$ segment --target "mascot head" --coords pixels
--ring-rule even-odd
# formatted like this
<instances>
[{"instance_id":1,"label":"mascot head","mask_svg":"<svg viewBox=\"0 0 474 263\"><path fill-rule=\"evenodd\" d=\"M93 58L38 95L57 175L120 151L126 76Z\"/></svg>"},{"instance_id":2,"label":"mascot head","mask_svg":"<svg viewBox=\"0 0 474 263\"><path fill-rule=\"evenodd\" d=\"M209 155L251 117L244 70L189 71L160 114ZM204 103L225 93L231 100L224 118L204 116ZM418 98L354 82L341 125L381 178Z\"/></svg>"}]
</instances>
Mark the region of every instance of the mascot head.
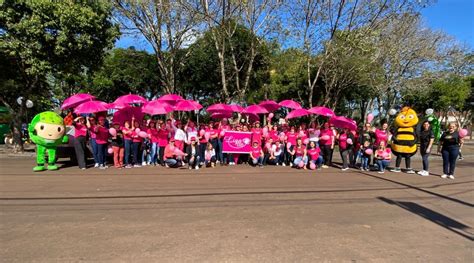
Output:
<instances>
[{"instance_id":1,"label":"mascot head","mask_svg":"<svg viewBox=\"0 0 474 263\"><path fill-rule=\"evenodd\" d=\"M48 111L47 112L43 112L36 115L32 120L30 124L28 129L31 134L35 137L40 138L48 142L51 142L61 140L64 135L65 131L65 127L62 119L57 113Z\"/></svg>"},{"instance_id":2,"label":"mascot head","mask_svg":"<svg viewBox=\"0 0 474 263\"><path fill-rule=\"evenodd\" d=\"M403 107L400 112L395 118L395 122L398 127L411 127L416 126L419 120L415 111L409 107Z\"/></svg>"}]
</instances>

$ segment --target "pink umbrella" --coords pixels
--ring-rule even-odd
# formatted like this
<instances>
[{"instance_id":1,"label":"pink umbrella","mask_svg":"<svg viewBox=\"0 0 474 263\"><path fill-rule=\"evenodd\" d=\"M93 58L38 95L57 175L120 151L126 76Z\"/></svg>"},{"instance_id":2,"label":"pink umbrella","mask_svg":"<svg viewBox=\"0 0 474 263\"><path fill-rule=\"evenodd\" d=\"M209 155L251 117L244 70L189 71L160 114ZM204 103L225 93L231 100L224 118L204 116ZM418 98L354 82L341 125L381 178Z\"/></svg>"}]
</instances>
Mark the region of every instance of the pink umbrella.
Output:
<instances>
[{"instance_id":1,"label":"pink umbrella","mask_svg":"<svg viewBox=\"0 0 474 263\"><path fill-rule=\"evenodd\" d=\"M127 94L129 95L125 95L121 96L114 101L114 103L119 104L136 104L140 103L142 104L147 102L147 100L141 96L133 94Z\"/></svg>"},{"instance_id":2,"label":"pink umbrella","mask_svg":"<svg viewBox=\"0 0 474 263\"><path fill-rule=\"evenodd\" d=\"M156 100L161 101L162 101L166 102L171 105L175 105L178 103L176 102L182 101L185 99L179 95L175 94L167 94L163 96L162 96Z\"/></svg>"},{"instance_id":3,"label":"pink umbrella","mask_svg":"<svg viewBox=\"0 0 474 263\"><path fill-rule=\"evenodd\" d=\"M109 110L108 109L108 104L102 101L87 101L89 102L85 102L76 107L74 111L77 114L87 114L100 112Z\"/></svg>"},{"instance_id":4,"label":"pink umbrella","mask_svg":"<svg viewBox=\"0 0 474 263\"><path fill-rule=\"evenodd\" d=\"M334 125L334 127L341 128L347 128L351 130L357 130L357 125L355 121L349 118L342 116L335 116L330 119L330 123Z\"/></svg>"},{"instance_id":5,"label":"pink umbrella","mask_svg":"<svg viewBox=\"0 0 474 263\"><path fill-rule=\"evenodd\" d=\"M269 111L270 112L272 112L280 108L281 106L276 102L272 100L267 100L259 103L258 105L263 107Z\"/></svg>"},{"instance_id":6,"label":"pink umbrella","mask_svg":"<svg viewBox=\"0 0 474 263\"><path fill-rule=\"evenodd\" d=\"M215 112L211 114L211 118L217 119L230 118L232 117L233 113L231 112Z\"/></svg>"},{"instance_id":7,"label":"pink umbrella","mask_svg":"<svg viewBox=\"0 0 474 263\"><path fill-rule=\"evenodd\" d=\"M253 113L245 113L243 114L249 117L249 118L252 122L259 121L260 119L258 115Z\"/></svg>"},{"instance_id":8,"label":"pink umbrella","mask_svg":"<svg viewBox=\"0 0 474 263\"><path fill-rule=\"evenodd\" d=\"M174 110L179 111L189 111L198 110L202 108L202 105L194 101L188 100L184 100L177 102L177 103L174 108Z\"/></svg>"},{"instance_id":9,"label":"pink umbrella","mask_svg":"<svg viewBox=\"0 0 474 263\"><path fill-rule=\"evenodd\" d=\"M245 109L242 106L234 104L230 104L232 105L228 105L232 110L233 112L237 112L239 113L243 111Z\"/></svg>"},{"instance_id":10,"label":"pink umbrella","mask_svg":"<svg viewBox=\"0 0 474 263\"><path fill-rule=\"evenodd\" d=\"M64 100L63 104L61 106L61 110L63 110L76 107L77 106L84 102L93 100L95 97L89 94L85 93L79 93L74 95L73 95L68 98Z\"/></svg>"},{"instance_id":11,"label":"pink umbrella","mask_svg":"<svg viewBox=\"0 0 474 263\"><path fill-rule=\"evenodd\" d=\"M301 109L302 107L299 103L293 100L284 100L280 102L279 105L287 108L294 109Z\"/></svg>"},{"instance_id":12,"label":"pink umbrella","mask_svg":"<svg viewBox=\"0 0 474 263\"><path fill-rule=\"evenodd\" d=\"M258 105L251 105L247 107L242 111L242 113L247 114L264 114L269 112L263 107Z\"/></svg>"},{"instance_id":13,"label":"pink umbrella","mask_svg":"<svg viewBox=\"0 0 474 263\"><path fill-rule=\"evenodd\" d=\"M165 102L163 101L153 100L148 103L143 107L142 112L152 115L163 115L173 111L173 107Z\"/></svg>"},{"instance_id":14,"label":"pink umbrella","mask_svg":"<svg viewBox=\"0 0 474 263\"><path fill-rule=\"evenodd\" d=\"M145 114L142 110L142 108L140 107L126 107L115 112L113 116L113 121L116 122L121 123L119 124L123 125L125 121L131 121L133 116L141 125L141 123Z\"/></svg>"},{"instance_id":15,"label":"pink umbrella","mask_svg":"<svg viewBox=\"0 0 474 263\"><path fill-rule=\"evenodd\" d=\"M210 106L206 109L206 111L211 113L218 112L232 112L233 110L231 106L225 104L219 103L218 104L214 104Z\"/></svg>"},{"instance_id":16,"label":"pink umbrella","mask_svg":"<svg viewBox=\"0 0 474 263\"><path fill-rule=\"evenodd\" d=\"M109 103L108 105L108 109L122 109L128 107L129 107L131 106L127 104L115 103Z\"/></svg>"},{"instance_id":17,"label":"pink umbrella","mask_svg":"<svg viewBox=\"0 0 474 263\"><path fill-rule=\"evenodd\" d=\"M290 112L286 117L288 119L300 117L309 115L311 113L307 110L302 108L300 109L296 109Z\"/></svg>"},{"instance_id":18,"label":"pink umbrella","mask_svg":"<svg viewBox=\"0 0 474 263\"><path fill-rule=\"evenodd\" d=\"M314 114L320 115L322 116L331 117L336 116L334 112L330 109L326 107L321 107L317 106L317 107L310 108L308 111Z\"/></svg>"}]
</instances>

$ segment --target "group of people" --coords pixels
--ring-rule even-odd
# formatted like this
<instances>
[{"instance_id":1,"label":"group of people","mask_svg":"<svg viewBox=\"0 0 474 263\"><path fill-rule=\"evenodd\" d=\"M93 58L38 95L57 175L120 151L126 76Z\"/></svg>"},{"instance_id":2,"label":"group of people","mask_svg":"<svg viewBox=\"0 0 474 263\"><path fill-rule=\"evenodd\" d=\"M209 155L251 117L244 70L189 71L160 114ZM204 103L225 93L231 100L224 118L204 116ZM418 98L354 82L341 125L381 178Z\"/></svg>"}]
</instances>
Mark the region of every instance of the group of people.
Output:
<instances>
[{"instance_id":1,"label":"group of people","mask_svg":"<svg viewBox=\"0 0 474 263\"><path fill-rule=\"evenodd\" d=\"M106 170L107 154L113 155L113 165L117 168L129 168L150 165L155 166L159 165L171 168L186 166L190 169L198 169L202 167L214 167L218 165L234 165L247 163L253 166L262 167L266 165L289 166L299 169L322 169L333 166L332 158L337 145L342 159L341 171L345 171L351 168L357 168L364 171L375 170L383 174L391 163L393 153L390 144L393 135L387 122L374 129L368 122L358 131L335 128L329 120L320 126L317 122L304 123L294 126L268 123L264 128L257 120L251 124L244 122L229 123L227 119L198 125L189 119L186 123L174 119L160 120L139 120L132 118L124 123L110 122L103 116L95 117L78 116L72 120L75 140L74 145L79 168L86 169L86 144L88 140L92 146L95 167ZM442 152L443 162L443 178L454 178L455 166L463 140L458 133L458 126L450 122L448 130L444 132L439 141L438 151ZM430 127L430 123L426 120L417 134L423 167L417 174L424 176L429 176L429 158L435 143L435 137ZM236 131L251 132L251 151L247 154L223 153L223 142L227 131ZM401 156L397 156L392 172L400 172ZM410 158L405 158L406 173L416 173L411 167Z\"/></svg>"}]
</instances>

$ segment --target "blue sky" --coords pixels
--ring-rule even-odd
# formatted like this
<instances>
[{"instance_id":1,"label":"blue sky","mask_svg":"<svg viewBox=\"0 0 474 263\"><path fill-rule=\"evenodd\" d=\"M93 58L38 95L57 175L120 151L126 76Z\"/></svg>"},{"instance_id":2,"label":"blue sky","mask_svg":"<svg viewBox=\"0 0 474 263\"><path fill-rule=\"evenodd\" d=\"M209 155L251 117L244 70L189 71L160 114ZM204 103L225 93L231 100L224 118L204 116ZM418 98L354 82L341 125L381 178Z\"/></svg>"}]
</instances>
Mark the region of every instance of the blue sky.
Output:
<instances>
[{"instance_id":1,"label":"blue sky","mask_svg":"<svg viewBox=\"0 0 474 263\"><path fill-rule=\"evenodd\" d=\"M467 44L471 50L474 49L474 0L437 0L437 2L430 6L422 10L422 14L426 23L430 28L443 31L456 38L457 40ZM116 47L126 48L130 46L135 46L136 49L142 50L146 50L149 52L153 52L151 46L142 38L127 36L122 36L116 43Z\"/></svg>"}]
</instances>

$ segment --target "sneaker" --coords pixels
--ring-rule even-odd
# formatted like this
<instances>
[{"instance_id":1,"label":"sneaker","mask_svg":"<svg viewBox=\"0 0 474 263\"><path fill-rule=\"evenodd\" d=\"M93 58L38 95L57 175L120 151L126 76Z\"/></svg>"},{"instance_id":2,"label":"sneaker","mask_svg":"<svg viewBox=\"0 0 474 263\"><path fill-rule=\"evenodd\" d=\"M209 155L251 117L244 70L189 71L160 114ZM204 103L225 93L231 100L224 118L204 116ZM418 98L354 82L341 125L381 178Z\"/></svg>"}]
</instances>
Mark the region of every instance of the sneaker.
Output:
<instances>
[{"instance_id":1,"label":"sneaker","mask_svg":"<svg viewBox=\"0 0 474 263\"><path fill-rule=\"evenodd\" d=\"M421 170L416 173L419 175L424 175L422 174L426 171L423 170Z\"/></svg>"},{"instance_id":2,"label":"sneaker","mask_svg":"<svg viewBox=\"0 0 474 263\"><path fill-rule=\"evenodd\" d=\"M98 168L99 166L99 164L97 163L95 163L94 168Z\"/></svg>"},{"instance_id":3,"label":"sneaker","mask_svg":"<svg viewBox=\"0 0 474 263\"><path fill-rule=\"evenodd\" d=\"M323 168L329 168L329 166L325 165L320 166Z\"/></svg>"},{"instance_id":4,"label":"sneaker","mask_svg":"<svg viewBox=\"0 0 474 263\"><path fill-rule=\"evenodd\" d=\"M429 172L427 171L423 171L423 173L419 175L424 176L429 176Z\"/></svg>"},{"instance_id":5,"label":"sneaker","mask_svg":"<svg viewBox=\"0 0 474 263\"><path fill-rule=\"evenodd\" d=\"M411 169L409 169L405 172L408 174L414 174L415 172Z\"/></svg>"},{"instance_id":6,"label":"sneaker","mask_svg":"<svg viewBox=\"0 0 474 263\"><path fill-rule=\"evenodd\" d=\"M197 166L196 165L195 170L199 170L199 166Z\"/></svg>"},{"instance_id":7,"label":"sneaker","mask_svg":"<svg viewBox=\"0 0 474 263\"><path fill-rule=\"evenodd\" d=\"M130 165L126 165L125 168L128 169L132 168L132 166Z\"/></svg>"},{"instance_id":8,"label":"sneaker","mask_svg":"<svg viewBox=\"0 0 474 263\"><path fill-rule=\"evenodd\" d=\"M142 166L138 164L136 164L132 167L139 168Z\"/></svg>"},{"instance_id":9,"label":"sneaker","mask_svg":"<svg viewBox=\"0 0 474 263\"><path fill-rule=\"evenodd\" d=\"M390 171L393 172L397 173L401 172L401 169L400 168L394 168Z\"/></svg>"},{"instance_id":10,"label":"sneaker","mask_svg":"<svg viewBox=\"0 0 474 263\"><path fill-rule=\"evenodd\" d=\"M282 163L282 166L285 167L287 165L284 163Z\"/></svg>"},{"instance_id":11,"label":"sneaker","mask_svg":"<svg viewBox=\"0 0 474 263\"><path fill-rule=\"evenodd\" d=\"M211 167L214 168L215 166L215 164L213 163L211 163Z\"/></svg>"},{"instance_id":12,"label":"sneaker","mask_svg":"<svg viewBox=\"0 0 474 263\"><path fill-rule=\"evenodd\" d=\"M360 167L360 171L364 171L364 168L362 167Z\"/></svg>"},{"instance_id":13,"label":"sneaker","mask_svg":"<svg viewBox=\"0 0 474 263\"><path fill-rule=\"evenodd\" d=\"M465 159L463 158L465 157L460 157L459 159L460 161Z\"/></svg>"},{"instance_id":14,"label":"sneaker","mask_svg":"<svg viewBox=\"0 0 474 263\"><path fill-rule=\"evenodd\" d=\"M448 177L448 175L444 174L440 177L443 179L449 178Z\"/></svg>"},{"instance_id":15,"label":"sneaker","mask_svg":"<svg viewBox=\"0 0 474 263\"><path fill-rule=\"evenodd\" d=\"M191 170L193 168L190 166L188 166L188 169Z\"/></svg>"},{"instance_id":16,"label":"sneaker","mask_svg":"<svg viewBox=\"0 0 474 263\"><path fill-rule=\"evenodd\" d=\"M142 162L142 166L146 166L148 164L146 162Z\"/></svg>"},{"instance_id":17,"label":"sneaker","mask_svg":"<svg viewBox=\"0 0 474 263\"><path fill-rule=\"evenodd\" d=\"M81 168L81 170L86 170L86 168Z\"/></svg>"},{"instance_id":18,"label":"sneaker","mask_svg":"<svg viewBox=\"0 0 474 263\"><path fill-rule=\"evenodd\" d=\"M106 169L106 167L102 165L101 166L100 164L99 169Z\"/></svg>"},{"instance_id":19,"label":"sneaker","mask_svg":"<svg viewBox=\"0 0 474 263\"><path fill-rule=\"evenodd\" d=\"M454 175L449 175L448 178L454 180L455 179Z\"/></svg>"},{"instance_id":20,"label":"sneaker","mask_svg":"<svg viewBox=\"0 0 474 263\"><path fill-rule=\"evenodd\" d=\"M370 171L370 169L369 168L365 168L365 171Z\"/></svg>"},{"instance_id":21,"label":"sneaker","mask_svg":"<svg viewBox=\"0 0 474 263\"><path fill-rule=\"evenodd\" d=\"M340 170L345 171L349 170L349 168L343 168Z\"/></svg>"},{"instance_id":22,"label":"sneaker","mask_svg":"<svg viewBox=\"0 0 474 263\"><path fill-rule=\"evenodd\" d=\"M379 174L384 174L384 171L378 171Z\"/></svg>"},{"instance_id":23,"label":"sneaker","mask_svg":"<svg viewBox=\"0 0 474 263\"><path fill-rule=\"evenodd\" d=\"M263 168L263 165L261 164L258 166L261 168Z\"/></svg>"}]
</instances>

